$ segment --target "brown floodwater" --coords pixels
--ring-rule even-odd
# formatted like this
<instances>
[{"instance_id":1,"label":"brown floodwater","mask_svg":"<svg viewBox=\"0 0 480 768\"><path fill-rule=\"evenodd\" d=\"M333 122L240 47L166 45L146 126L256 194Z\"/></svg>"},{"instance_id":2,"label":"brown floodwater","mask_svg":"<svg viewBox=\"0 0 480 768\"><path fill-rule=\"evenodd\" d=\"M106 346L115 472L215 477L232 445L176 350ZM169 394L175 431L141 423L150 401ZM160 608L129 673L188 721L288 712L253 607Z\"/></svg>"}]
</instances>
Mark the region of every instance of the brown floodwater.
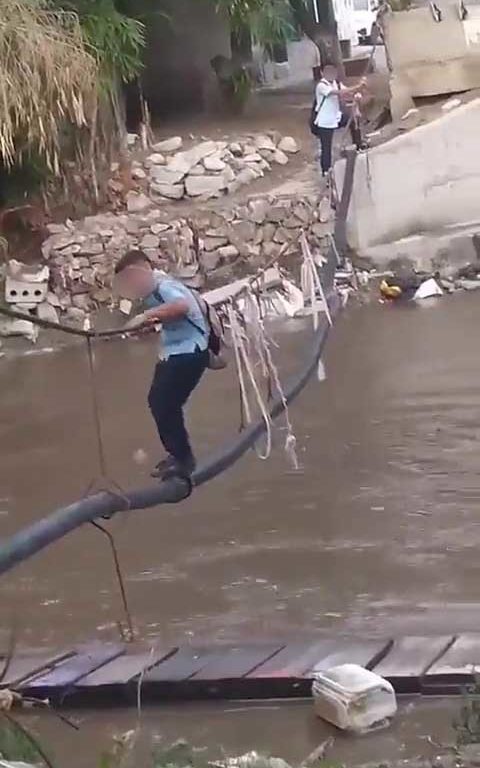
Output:
<instances>
[{"instance_id":1,"label":"brown floodwater","mask_svg":"<svg viewBox=\"0 0 480 768\"><path fill-rule=\"evenodd\" d=\"M252 453L181 505L120 515L111 523L119 550L135 622L141 636L162 643L298 637L321 633L378 635L476 630L480 616L478 550L480 543L480 360L473 339L480 316L480 304L475 293L441 299L433 306L388 307L377 304L348 308L335 328L326 353L327 382L312 381L291 410L303 470L291 472L282 450L283 432L280 428L274 457L263 463ZM85 355L81 345L49 353L6 357L0 363L1 399L0 536L6 536L83 493L98 473ZM103 539L88 525L0 578L2 626L16 621L22 644L58 646L98 636L111 639L121 612L111 562ZM144 402L156 351L151 340L103 343L97 347L98 382L109 476L125 487L146 483L149 465L139 466L132 459L138 448L148 452L152 464L159 454L156 437ZM238 397L231 373L208 374L192 401L188 415L198 453L203 456L238 429ZM247 722L245 712L226 717L229 706L211 709L183 707L148 715L158 732L165 726L170 735L191 735L206 744L215 725L237 734L236 723ZM308 349L308 333L291 323L279 329L283 367L293 369ZM305 711L280 707L277 715L248 716L250 732L261 729L260 722L278 723L262 730L271 748L290 717L308 731ZM298 752L307 751L319 732L315 724L313 736L301 738ZM225 741L239 747L233 736Z\"/></svg>"},{"instance_id":2,"label":"brown floodwater","mask_svg":"<svg viewBox=\"0 0 480 768\"><path fill-rule=\"evenodd\" d=\"M209 759L237 755L253 750L282 757L293 765L298 765L321 744L333 735L335 741L327 756L330 766L373 764L385 764L385 760L402 760L419 756L432 758L442 751L437 745L454 743L455 735L452 724L459 711L459 700L435 699L427 702L402 700L396 717L388 729L359 737L342 734L316 718L311 704L302 702L235 703L197 704L143 710L133 765L149 768L152 749L169 745L184 737L192 746L206 748ZM35 731L57 759L57 766L72 766L76 768L95 768L98 764L98 755L112 747L112 736L137 728L137 716L135 711L117 710L112 712L74 712L69 714L81 728L76 732L48 716L25 718L24 723Z\"/></svg>"}]
</instances>

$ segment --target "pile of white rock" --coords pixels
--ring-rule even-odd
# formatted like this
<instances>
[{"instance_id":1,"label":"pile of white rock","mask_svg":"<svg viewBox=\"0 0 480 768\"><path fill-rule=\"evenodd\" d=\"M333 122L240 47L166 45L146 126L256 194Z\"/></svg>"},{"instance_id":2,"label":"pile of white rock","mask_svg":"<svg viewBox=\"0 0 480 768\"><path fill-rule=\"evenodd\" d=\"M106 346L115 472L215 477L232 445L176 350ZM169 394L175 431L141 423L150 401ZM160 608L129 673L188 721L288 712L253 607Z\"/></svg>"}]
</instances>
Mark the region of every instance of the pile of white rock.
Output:
<instances>
[{"instance_id":1,"label":"pile of white rock","mask_svg":"<svg viewBox=\"0 0 480 768\"><path fill-rule=\"evenodd\" d=\"M132 176L139 181L145 180L148 184L148 192L153 199L179 200L186 197L204 200L235 192L242 186L262 177L271 170L273 165L287 165L290 156L299 152L299 147L294 138L273 133L269 134L257 134L233 142L208 140L198 143L187 149L183 149L183 138L173 137L155 144L152 148L152 153L146 156L142 162L138 160L132 163Z\"/></svg>"}]
</instances>

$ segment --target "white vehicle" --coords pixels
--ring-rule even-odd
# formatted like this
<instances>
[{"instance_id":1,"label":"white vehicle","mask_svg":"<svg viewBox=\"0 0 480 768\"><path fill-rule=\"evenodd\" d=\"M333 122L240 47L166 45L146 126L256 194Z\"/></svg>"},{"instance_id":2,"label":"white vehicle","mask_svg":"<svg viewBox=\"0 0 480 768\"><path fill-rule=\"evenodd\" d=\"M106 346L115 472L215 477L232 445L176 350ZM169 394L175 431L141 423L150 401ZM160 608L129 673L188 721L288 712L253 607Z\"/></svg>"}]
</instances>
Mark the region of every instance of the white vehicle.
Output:
<instances>
[{"instance_id":1,"label":"white vehicle","mask_svg":"<svg viewBox=\"0 0 480 768\"><path fill-rule=\"evenodd\" d=\"M379 42L379 32L376 20L377 18L377 5L376 0L353 0L353 6L354 8L353 15L355 30L360 44L374 44Z\"/></svg>"}]
</instances>

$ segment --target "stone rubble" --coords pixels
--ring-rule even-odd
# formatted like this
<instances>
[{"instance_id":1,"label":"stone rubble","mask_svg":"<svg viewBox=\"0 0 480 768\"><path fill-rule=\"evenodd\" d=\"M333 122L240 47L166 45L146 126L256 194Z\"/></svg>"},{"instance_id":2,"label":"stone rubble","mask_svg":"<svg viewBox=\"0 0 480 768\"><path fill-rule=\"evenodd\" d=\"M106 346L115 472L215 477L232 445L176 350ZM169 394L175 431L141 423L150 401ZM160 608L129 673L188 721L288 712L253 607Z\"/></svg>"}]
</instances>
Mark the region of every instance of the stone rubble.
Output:
<instances>
[{"instance_id":1,"label":"stone rubble","mask_svg":"<svg viewBox=\"0 0 480 768\"><path fill-rule=\"evenodd\" d=\"M82 220L48 225L51 234L42 246L43 257L50 270L50 282L41 310L43 318L53 320L64 317L71 322L82 324L90 313L102 307L118 308L118 299L112 291L114 267L119 258L130 249L141 248L159 267L185 280L191 287L202 288L207 284L216 284L257 269L272 259L294 256L299 253L299 235L305 231L313 249L326 250L332 222L322 223L319 219L319 198L311 197L276 200L272 195L251 199L248 203L224 210L199 208L188 218L173 216L171 208L167 210L141 194L131 192L128 196L127 211L105 212L89 216ZM197 181L216 177L198 176Z\"/></svg>"},{"instance_id":2,"label":"stone rubble","mask_svg":"<svg viewBox=\"0 0 480 768\"><path fill-rule=\"evenodd\" d=\"M262 177L272 169L272 164L287 165L290 158L301 150L292 136L282 136L275 131L269 134L252 135L232 142L206 139L185 150L182 137L173 137L157 143L152 147L152 151L142 161L136 160L132 163L132 178L145 184L144 192L148 194L154 199L178 200L189 197L207 199L218 197L237 191L239 187ZM132 198L129 206L142 205L142 200L137 202ZM116 182L114 178L111 183L115 188Z\"/></svg>"}]
</instances>

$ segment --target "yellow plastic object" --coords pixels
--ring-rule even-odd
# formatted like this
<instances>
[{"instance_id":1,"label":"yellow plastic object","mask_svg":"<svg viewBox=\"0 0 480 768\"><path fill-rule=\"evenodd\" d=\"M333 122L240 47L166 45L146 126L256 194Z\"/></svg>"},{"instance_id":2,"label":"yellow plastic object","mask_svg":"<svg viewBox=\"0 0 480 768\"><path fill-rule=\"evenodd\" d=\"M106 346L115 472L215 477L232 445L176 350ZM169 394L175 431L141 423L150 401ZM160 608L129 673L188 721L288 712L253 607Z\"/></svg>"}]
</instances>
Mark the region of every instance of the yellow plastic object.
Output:
<instances>
[{"instance_id":1,"label":"yellow plastic object","mask_svg":"<svg viewBox=\"0 0 480 768\"><path fill-rule=\"evenodd\" d=\"M398 286L392 286L388 284L384 279L380 286L380 291L382 295L386 298L395 299L399 298L402 294L402 289Z\"/></svg>"}]
</instances>

